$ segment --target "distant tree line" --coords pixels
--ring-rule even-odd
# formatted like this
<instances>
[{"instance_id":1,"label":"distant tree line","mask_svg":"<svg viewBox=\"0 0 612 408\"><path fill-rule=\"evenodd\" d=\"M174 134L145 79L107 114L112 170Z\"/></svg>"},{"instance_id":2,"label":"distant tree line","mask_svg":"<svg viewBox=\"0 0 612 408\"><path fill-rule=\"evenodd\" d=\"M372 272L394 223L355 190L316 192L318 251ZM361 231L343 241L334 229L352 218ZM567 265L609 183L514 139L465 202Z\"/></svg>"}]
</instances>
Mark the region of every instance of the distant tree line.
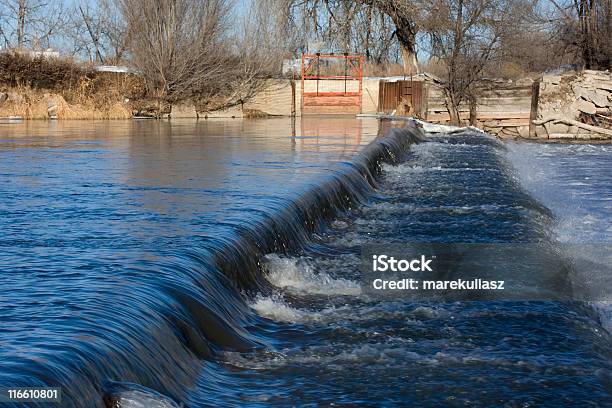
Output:
<instances>
[{"instance_id":1,"label":"distant tree line","mask_svg":"<svg viewBox=\"0 0 612 408\"><path fill-rule=\"evenodd\" d=\"M557 68L569 64L591 69L610 69L612 53L612 0L252 0L248 9L232 0L77 0L68 6L56 0L0 0L0 44L4 49L37 50L53 47L75 58L101 64L129 64L144 75L149 94L162 104L171 104L184 99L191 99L211 109L218 105L238 104L260 91L264 78L279 74L282 59L308 51L361 53L372 64L401 64L406 76L426 69L444 79L449 111L454 120L458 120L458 106L473 99L478 83L485 77L510 77Z\"/></svg>"},{"instance_id":2,"label":"distant tree line","mask_svg":"<svg viewBox=\"0 0 612 408\"><path fill-rule=\"evenodd\" d=\"M238 13L233 8L234 0L118 0L78 1L69 7L60 7L61 3L51 0L0 0L0 44L6 49L22 55L32 51L54 47L77 60L87 60L93 63L112 65L129 65L145 79L148 97L157 101L159 110L164 111L179 101L192 100L201 110L210 110L242 103L260 91L266 79L280 71L282 60L280 52L286 48L280 41L265 9L258 7Z\"/></svg>"},{"instance_id":3,"label":"distant tree line","mask_svg":"<svg viewBox=\"0 0 612 408\"><path fill-rule=\"evenodd\" d=\"M293 34L298 49L323 48L337 52L364 53L370 60L374 55L377 61L401 60L406 75L417 74L423 67L442 78L452 123L459 123L459 106L464 103L474 103L479 84L487 77L515 77L571 65L592 69L610 69L612 52L612 27L611 0L274 0L278 16ZM419 64L417 54L426 55L426 60Z\"/></svg>"}]
</instances>

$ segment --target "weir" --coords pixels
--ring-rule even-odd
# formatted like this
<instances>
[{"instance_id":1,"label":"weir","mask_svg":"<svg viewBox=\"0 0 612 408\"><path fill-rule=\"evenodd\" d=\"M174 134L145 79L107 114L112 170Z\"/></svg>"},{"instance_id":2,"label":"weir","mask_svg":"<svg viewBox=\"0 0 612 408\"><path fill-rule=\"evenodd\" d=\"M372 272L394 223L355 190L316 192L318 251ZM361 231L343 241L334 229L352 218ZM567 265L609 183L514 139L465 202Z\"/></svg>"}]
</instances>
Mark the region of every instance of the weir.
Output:
<instances>
[{"instance_id":1,"label":"weir","mask_svg":"<svg viewBox=\"0 0 612 408\"><path fill-rule=\"evenodd\" d=\"M490 136L469 131L437 136L426 135L412 122L403 127L388 129L384 135L338 161L321 164L309 156L291 167L288 163L299 154L292 150L258 158L260 169L231 150L232 167L263 175L281 170L269 189L259 187L241 194L227 185L215 185L205 202L219 201L218 191L228 196L219 207L231 216L198 212L201 202L187 200L195 194L207 194L207 188L155 186L148 179L117 188L102 179L103 191L109 207L118 196L122 211L110 215L137 223L136 231L153 230L152 238L142 239L129 233L126 240L112 228L117 247L94 246L90 237L58 242L60 255L35 272L41 290L28 298L22 288L37 287L27 280L33 266L15 270L27 282L1 294L24 316L44 298L53 321L34 339L27 337L26 324L17 314L5 317L16 328L0 337L8 346L0 350L0 383L15 386L49 385L63 387L62 407L101 407L134 401L166 407L290 405L329 404L344 400L376 405L469 403L478 399L486 406L500 403L537 405L555 398L604 404L609 398L606 373L610 368L609 338L590 308L579 302L448 302L374 298L360 289L360 250L364 245L386 243L531 243L554 248L554 214L522 188L510 163L506 146ZM154 220L149 212L122 205L141 194L179 195L182 201L172 211L194 208L186 217L164 224L167 213ZM298 188L282 188L294 169L314 174ZM84 215L101 211L89 208L81 214L75 208L67 212L83 223ZM91 151L81 147L62 154L91 156ZM210 142L226 148L236 141L224 139ZM131 164L139 175L151 166ZM10 235L13 245L31 245ZM186 155L199 147L188 143ZM59 191L48 190L61 203ZM8 207L7 220L17 217ZM71 268L67 275L55 265ZM164 155L172 157L174 144ZM144 201L147 211L156 207ZM86 202L87 189L79 195Z\"/></svg>"},{"instance_id":2,"label":"weir","mask_svg":"<svg viewBox=\"0 0 612 408\"><path fill-rule=\"evenodd\" d=\"M464 243L495 245L521 245L549 251L556 247L553 231L554 214L522 189L507 158L506 146L489 136L468 131L450 135L432 136L413 146L397 166L385 165L376 193L365 204L342 214L330 227L316 234L308 246L292 254L274 254L266 264L268 280L277 288L270 295L260 294L251 305L261 315L271 320L259 328L265 333L272 350L252 353L224 353L224 361L241 374L225 373L220 381L228 384L240 378L240 389L249 391L249 401L256 406L256 401L329 404L345 399L367 405L400 405L443 406L449 403L470 405L477 401L483 406L532 404L545 405L550 401L586 401L605 405L610 397L606 388L609 365L609 338L594 315L584 303L548 301L541 294L537 301L475 301L416 300L400 295L391 298L377 297L350 286L362 280L360 252L364 246L385 243ZM562 287L567 272L552 266L517 278L527 285L541 280ZM238 392L214 392L218 384L208 384L204 375L197 382L208 393L205 400L200 393L190 394L188 401L215 400L238 404ZM513 261L537 260L538 252L527 251ZM276 393L267 388L268 382L281 391ZM507 278L516 284L517 276L512 272ZM371 256L363 258L371 266Z\"/></svg>"},{"instance_id":3,"label":"weir","mask_svg":"<svg viewBox=\"0 0 612 408\"><path fill-rule=\"evenodd\" d=\"M286 253L297 250L310 240L310 236L340 212L365 201L372 192L384 163L396 163L413 143L419 142L424 136L413 123L402 129L391 129L389 133L368 145L349 162L338 164L325 178L296 196L270 205L251 218L249 225L237 229L233 235L221 236L201 247L195 241L193 247L157 253L156 258L126 268L119 275L128 289L122 292L112 282L108 289L100 286L99 305L90 310L86 304L82 306L84 318L71 330L78 332L84 329L93 335L73 338L64 346L65 353L48 354L48 359L43 365L17 359L12 362L10 355L3 359L3 369L0 375L3 384L14 386L50 385L63 387L62 406L104 406L105 393L112 393L108 381L124 381L147 387L178 401L183 400L185 391L197 378L202 361L216 361L222 352L245 352L266 346L248 329L260 320L247 305L247 299L257 293L269 293L272 289L264 278L261 265L263 255L273 252Z\"/></svg>"}]
</instances>

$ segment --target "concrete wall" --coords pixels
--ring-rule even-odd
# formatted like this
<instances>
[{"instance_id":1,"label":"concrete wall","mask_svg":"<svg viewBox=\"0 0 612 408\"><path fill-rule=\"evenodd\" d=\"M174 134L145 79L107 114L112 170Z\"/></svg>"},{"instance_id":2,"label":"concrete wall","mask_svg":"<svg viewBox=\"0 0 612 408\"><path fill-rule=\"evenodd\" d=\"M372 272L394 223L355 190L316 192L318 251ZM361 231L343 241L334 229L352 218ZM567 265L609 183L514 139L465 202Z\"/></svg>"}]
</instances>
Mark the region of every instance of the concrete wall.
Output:
<instances>
[{"instance_id":1,"label":"concrete wall","mask_svg":"<svg viewBox=\"0 0 612 408\"><path fill-rule=\"evenodd\" d=\"M362 92L362 113L367 114L376 114L378 111L379 87L380 79L364 79L363 83Z\"/></svg>"},{"instance_id":2,"label":"concrete wall","mask_svg":"<svg viewBox=\"0 0 612 408\"><path fill-rule=\"evenodd\" d=\"M491 89L483 91L482 96L478 99L477 116L480 125L495 133L508 126L528 126L531 97L531 80L520 82L509 82L497 83L490 85ZM268 86L256 97L242 106L214 112L200 113L200 117L231 117L240 118L251 115L301 116L301 80L295 80L293 91L291 80L283 79L279 80L270 80ZM447 123L450 119L446 109L444 95L441 87L432 81L428 85L428 103L427 120L438 123ZM361 113L368 114L378 114L379 84L380 78L364 78L362 85L362 104ZM319 92L344 91L344 81L328 81L319 82ZM469 106L462 106L462 118L467 121L469 117ZM314 81L306 82L305 90L312 92L316 90ZM356 82L347 82L347 91L357 91ZM341 113L343 109L333 111L329 112Z\"/></svg>"},{"instance_id":3,"label":"concrete wall","mask_svg":"<svg viewBox=\"0 0 612 408\"><path fill-rule=\"evenodd\" d=\"M199 117L216 118L242 118L250 115L265 114L275 116L290 116L294 114L301 117L301 80L294 81L296 89L292 90L291 80L285 79L271 80L262 92L242 106L210 112L200 112ZM364 79L362 85L362 106L361 113L376 114L378 109L378 95L379 79ZM320 81L319 86L319 92L344 91L344 81ZM358 91L357 82L347 82L347 91ZM185 117L182 112L193 112L192 108L181 106L179 117ZM305 87L306 91L315 91L316 87L312 81Z\"/></svg>"},{"instance_id":4,"label":"concrete wall","mask_svg":"<svg viewBox=\"0 0 612 408\"><path fill-rule=\"evenodd\" d=\"M299 83L295 82L295 105L293 105L294 101L294 96L290 80L270 80L268 86L259 94L253 99L244 105L245 110L259 111L269 115L282 116L292 116L292 107L295 106L293 109L299 109L299 98L297 97L299 93Z\"/></svg>"},{"instance_id":5,"label":"concrete wall","mask_svg":"<svg viewBox=\"0 0 612 408\"><path fill-rule=\"evenodd\" d=\"M532 80L527 79L516 81L492 81L485 84L479 93L476 101L477 105L476 110L477 126L490 133L497 134L503 133L502 136L527 136L529 131L529 124ZM427 121L444 124L449 122L450 118L446 108L443 89L435 83L429 83ZM466 124L469 120L469 107L466 103L460 107L460 116Z\"/></svg>"}]
</instances>

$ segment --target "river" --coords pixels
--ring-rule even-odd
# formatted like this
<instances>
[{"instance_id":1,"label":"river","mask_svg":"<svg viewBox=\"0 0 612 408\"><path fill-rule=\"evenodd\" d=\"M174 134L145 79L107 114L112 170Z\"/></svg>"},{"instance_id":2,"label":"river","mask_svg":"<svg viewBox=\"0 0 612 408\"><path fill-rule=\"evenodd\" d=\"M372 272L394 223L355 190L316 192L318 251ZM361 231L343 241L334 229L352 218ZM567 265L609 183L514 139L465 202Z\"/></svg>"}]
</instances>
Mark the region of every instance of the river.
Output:
<instances>
[{"instance_id":1,"label":"river","mask_svg":"<svg viewBox=\"0 0 612 408\"><path fill-rule=\"evenodd\" d=\"M609 406L612 402L611 312L607 302L498 301L450 302L373 299L362 292L359 268L360 247L369 243L435 242L488 243L610 243L612 236L612 157L609 145L549 145L500 141L480 133L425 135L402 129L404 124L340 118L278 119L243 121L30 122L0 125L0 387L61 386L63 407L95 407L148 400L143 406L213 406L443 406Z\"/></svg>"}]
</instances>

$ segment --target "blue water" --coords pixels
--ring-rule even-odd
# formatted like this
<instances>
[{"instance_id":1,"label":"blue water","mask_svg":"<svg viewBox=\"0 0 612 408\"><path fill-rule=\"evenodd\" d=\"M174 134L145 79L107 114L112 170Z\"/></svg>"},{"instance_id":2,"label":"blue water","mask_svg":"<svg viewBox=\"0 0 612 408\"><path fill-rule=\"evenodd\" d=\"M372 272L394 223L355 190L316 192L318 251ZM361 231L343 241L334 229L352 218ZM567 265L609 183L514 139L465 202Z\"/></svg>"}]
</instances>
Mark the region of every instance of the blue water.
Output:
<instances>
[{"instance_id":1,"label":"blue water","mask_svg":"<svg viewBox=\"0 0 612 408\"><path fill-rule=\"evenodd\" d=\"M555 165L575 176L583 163L598 163L587 171L591 181L580 187L581 216L597 218L595 229L584 225L576 242L610 241L610 151L595 145L587 160L572 147L531 145L506 146L487 135L430 136L420 144L404 135L359 157L364 146L389 130L372 121L315 118L294 122L284 119L250 121L57 123L2 124L0 146L0 386L61 386L64 394L62 406L93 407L149 397L162 406L173 406L169 399L187 406L449 405L454 406L606 406L611 404L611 339L598 308L582 303L536 302L410 302L373 300L361 295L358 267L359 246L369 242L556 242L563 232L554 194L538 196L542 182L525 177L525 156L542 172Z\"/></svg>"},{"instance_id":2,"label":"blue water","mask_svg":"<svg viewBox=\"0 0 612 408\"><path fill-rule=\"evenodd\" d=\"M612 144L538 144L508 143L508 156L522 185L535 197L554 212L555 218L552 234L555 240L564 243L610 243L612 239L612 167ZM591 306L598 312L601 323L612 334L612 301L591 303ZM586 253L581 255L586 258L599 255Z\"/></svg>"},{"instance_id":3,"label":"blue water","mask_svg":"<svg viewBox=\"0 0 612 408\"><path fill-rule=\"evenodd\" d=\"M370 406L608 406L612 403L610 338L598 317L586 304L553 302L425 302L379 301L362 296L355 282L359 281L359 249L365 243L414 242L554 242L557 216L526 192L505 145L481 133L435 137L412 147L404 162L396 166L385 166L381 186L368 203L338 219L331 228L313 238L312 245L296 256L268 255L269 279L279 288L273 295L257 297L251 307L281 325L274 330L274 353L226 353L226 367L232 374L221 378L222 383L241 382L231 401L238 407L244 399L252 405L277 405L356 404ZM219 403L227 403L228 390L217 391L209 385L211 376L205 374L198 384L207 390L204 400L198 392L191 399L196 406L215 396ZM597 193L610 197L609 184Z\"/></svg>"}]
</instances>

